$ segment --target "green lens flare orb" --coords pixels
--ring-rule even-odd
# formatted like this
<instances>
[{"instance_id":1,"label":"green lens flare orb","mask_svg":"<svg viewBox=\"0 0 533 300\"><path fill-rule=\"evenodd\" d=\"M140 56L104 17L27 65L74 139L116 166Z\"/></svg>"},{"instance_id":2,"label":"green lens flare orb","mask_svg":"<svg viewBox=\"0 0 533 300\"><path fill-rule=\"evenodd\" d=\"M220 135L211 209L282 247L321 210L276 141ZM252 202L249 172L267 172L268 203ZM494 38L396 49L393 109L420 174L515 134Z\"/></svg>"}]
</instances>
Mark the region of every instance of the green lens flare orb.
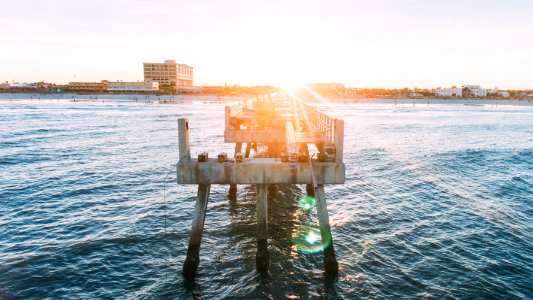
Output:
<instances>
[{"instance_id":1,"label":"green lens flare orb","mask_svg":"<svg viewBox=\"0 0 533 300\"><path fill-rule=\"evenodd\" d=\"M318 254L323 252L323 250L329 246L331 242L331 240L322 241L320 227L316 225L302 225L299 230L293 243L300 252L307 254Z\"/></svg>"},{"instance_id":2,"label":"green lens flare orb","mask_svg":"<svg viewBox=\"0 0 533 300\"><path fill-rule=\"evenodd\" d=\"M298 201L298 205L302 210L309 211L313 209L316 205L316 202L314 198L309 196L306 196Z\"/></svg>"}]
</instances>

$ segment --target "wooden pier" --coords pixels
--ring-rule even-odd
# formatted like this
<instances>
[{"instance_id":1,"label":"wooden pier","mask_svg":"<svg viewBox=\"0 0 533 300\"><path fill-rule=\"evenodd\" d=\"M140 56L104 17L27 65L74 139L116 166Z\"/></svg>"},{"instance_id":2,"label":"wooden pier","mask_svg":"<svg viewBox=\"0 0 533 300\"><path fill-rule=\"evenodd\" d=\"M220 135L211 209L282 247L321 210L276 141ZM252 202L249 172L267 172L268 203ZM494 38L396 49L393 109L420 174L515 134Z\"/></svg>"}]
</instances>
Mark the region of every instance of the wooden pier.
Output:
<instances>
[{"instance_id":1,"label":"wooden pier","mask_svg":"<svg viewBox=\"0 0 533 300\"><path fill-rule=\"evenodd\" d=\"M185 275L192 276L196 273L199 263L199 253L210 188L211 184L229 184L229 199L236 199L237 184L255 184L257 189L257 243L256 266L260 271L268 268L268 186L276 184L306 184L307 195L315 197L322 241L331 241L323 251L325 271L331 273L338 271L329 221L324 188L324 184L343 184L345 180L345 169L343 159L344 121L330 117L317 109L297 99L284 95L269 95L254 98L232 106L225 106L225 121L224 142L236 144L233 158L224 153L200 153L197 158L190 158L189 123L187 118L178 119L179 139L179 154L180 158L177 169L177 181L181 184L198 184L198 192L186 260L183 269ZM309 149L311 145L317 148L316 155L311 158ZM255 157L250 157L251 149L255 149ZM257 152L258 147L266 151ZM243 144L247 145L243 154Z\"/></svg>"}]
</instances>

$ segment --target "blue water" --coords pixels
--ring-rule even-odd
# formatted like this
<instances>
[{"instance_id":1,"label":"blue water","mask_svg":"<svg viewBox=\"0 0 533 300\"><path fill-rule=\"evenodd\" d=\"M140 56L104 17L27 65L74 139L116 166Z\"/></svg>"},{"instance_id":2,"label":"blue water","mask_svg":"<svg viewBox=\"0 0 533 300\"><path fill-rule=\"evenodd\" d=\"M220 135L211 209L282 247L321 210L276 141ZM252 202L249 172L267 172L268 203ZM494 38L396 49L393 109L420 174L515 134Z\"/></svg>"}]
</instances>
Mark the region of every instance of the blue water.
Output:
<instances>
[{"instance_id":1,"label":"blue water","mask_svg":"<svg viewBox=\"0 0 533 300\"><path fill-rule=\"evenodd\" d=\"M51 299L104 298L192 298L355 299L430 298L532 299L533 288L533 106L444 104L436 103L399 104L371 103L324 105L324 110L346 120L345 156L347 184L325 187L334 242L340 269L338 277L325 276L322 270L322 256L300 253L293 244L296 232L305 224L317 218L302 211L296 203L306 193L302 186L280 186L276 194L269 199L269 237L270 269L267 275L255 271L255 211L254 188L239 185L238 200L234 205L227 198L227 186L213 186L209 201L198 276L193 280L183 278L181 268L185 257L196 192L196 186L178 186L171 170L178 157L177 117L186 115L190 118L192 154L202 151L232 153L232 145L223 144L223 104L189 104L166 105L121 102L87 103L18 100L0 101L0 298Z\"/></svg>"}]
</instances>

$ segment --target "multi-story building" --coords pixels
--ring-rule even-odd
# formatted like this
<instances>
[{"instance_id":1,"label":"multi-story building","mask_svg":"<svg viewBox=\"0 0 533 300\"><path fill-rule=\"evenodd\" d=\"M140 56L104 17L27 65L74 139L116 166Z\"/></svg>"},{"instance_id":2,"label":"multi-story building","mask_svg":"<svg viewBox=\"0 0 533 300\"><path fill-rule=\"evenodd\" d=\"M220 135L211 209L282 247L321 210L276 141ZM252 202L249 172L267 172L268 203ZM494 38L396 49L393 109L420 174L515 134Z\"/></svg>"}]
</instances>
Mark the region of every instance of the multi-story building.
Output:
<instances>
[{"instance_id":1,"label":"multi-story building","mask_svg":"<svg viewBox=\"0 0 533 300\"><path fill-rule=\"evenodd\" d=\"M157 92L159 89L159 82L127 82L120 81L116 82L108 82L108 91L111 92Z\"/></svg>"},{"instance_id":2,"label":"multi-story building","mask_svg":"<svg viewBox=\"0 0 533 300\"><path fill-rule=\"evenodd\" d=\"M144 81L149 82L158 82L162 86L175 86L176 88L183 87L193 87L193 68L187 65L183 64L179 64L174 60L166 60L162 63L143 63L144 75Z\"/></svg>"}]
</instances>

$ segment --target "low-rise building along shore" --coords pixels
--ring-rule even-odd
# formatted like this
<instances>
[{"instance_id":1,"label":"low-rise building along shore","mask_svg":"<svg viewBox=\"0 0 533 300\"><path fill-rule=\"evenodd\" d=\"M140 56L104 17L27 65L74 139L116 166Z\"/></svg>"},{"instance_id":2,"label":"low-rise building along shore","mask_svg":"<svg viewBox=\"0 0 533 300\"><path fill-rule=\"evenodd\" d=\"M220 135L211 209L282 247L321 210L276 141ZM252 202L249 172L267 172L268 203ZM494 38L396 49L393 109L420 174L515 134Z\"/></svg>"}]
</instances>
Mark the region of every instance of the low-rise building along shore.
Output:
<instances>
[{"instance_id":1,"label":"low-rise building along shore","mask_svg":"<svg viewBox=\"0 0 533 300\"><path fill-rule=\"evenodd\" d=\"M118 81L116 82L109 82L107 90L109 92L129 92L150 93L154 93L159 91L159 82L128 82Z\"/></svg>"},{"instance_id":2,"label":"low-rise building along shore","mask_svg":"<svg viewBox=\"0 0 533 300\"><path fill-rule=\"evenodd\" d=\"M108 82L107 80L103 80L100 82L69 82L69 84L64 88L68 91L75 92L81 92L102 93L107 92L108 86Z\"/></svg>"}]
</instances>

